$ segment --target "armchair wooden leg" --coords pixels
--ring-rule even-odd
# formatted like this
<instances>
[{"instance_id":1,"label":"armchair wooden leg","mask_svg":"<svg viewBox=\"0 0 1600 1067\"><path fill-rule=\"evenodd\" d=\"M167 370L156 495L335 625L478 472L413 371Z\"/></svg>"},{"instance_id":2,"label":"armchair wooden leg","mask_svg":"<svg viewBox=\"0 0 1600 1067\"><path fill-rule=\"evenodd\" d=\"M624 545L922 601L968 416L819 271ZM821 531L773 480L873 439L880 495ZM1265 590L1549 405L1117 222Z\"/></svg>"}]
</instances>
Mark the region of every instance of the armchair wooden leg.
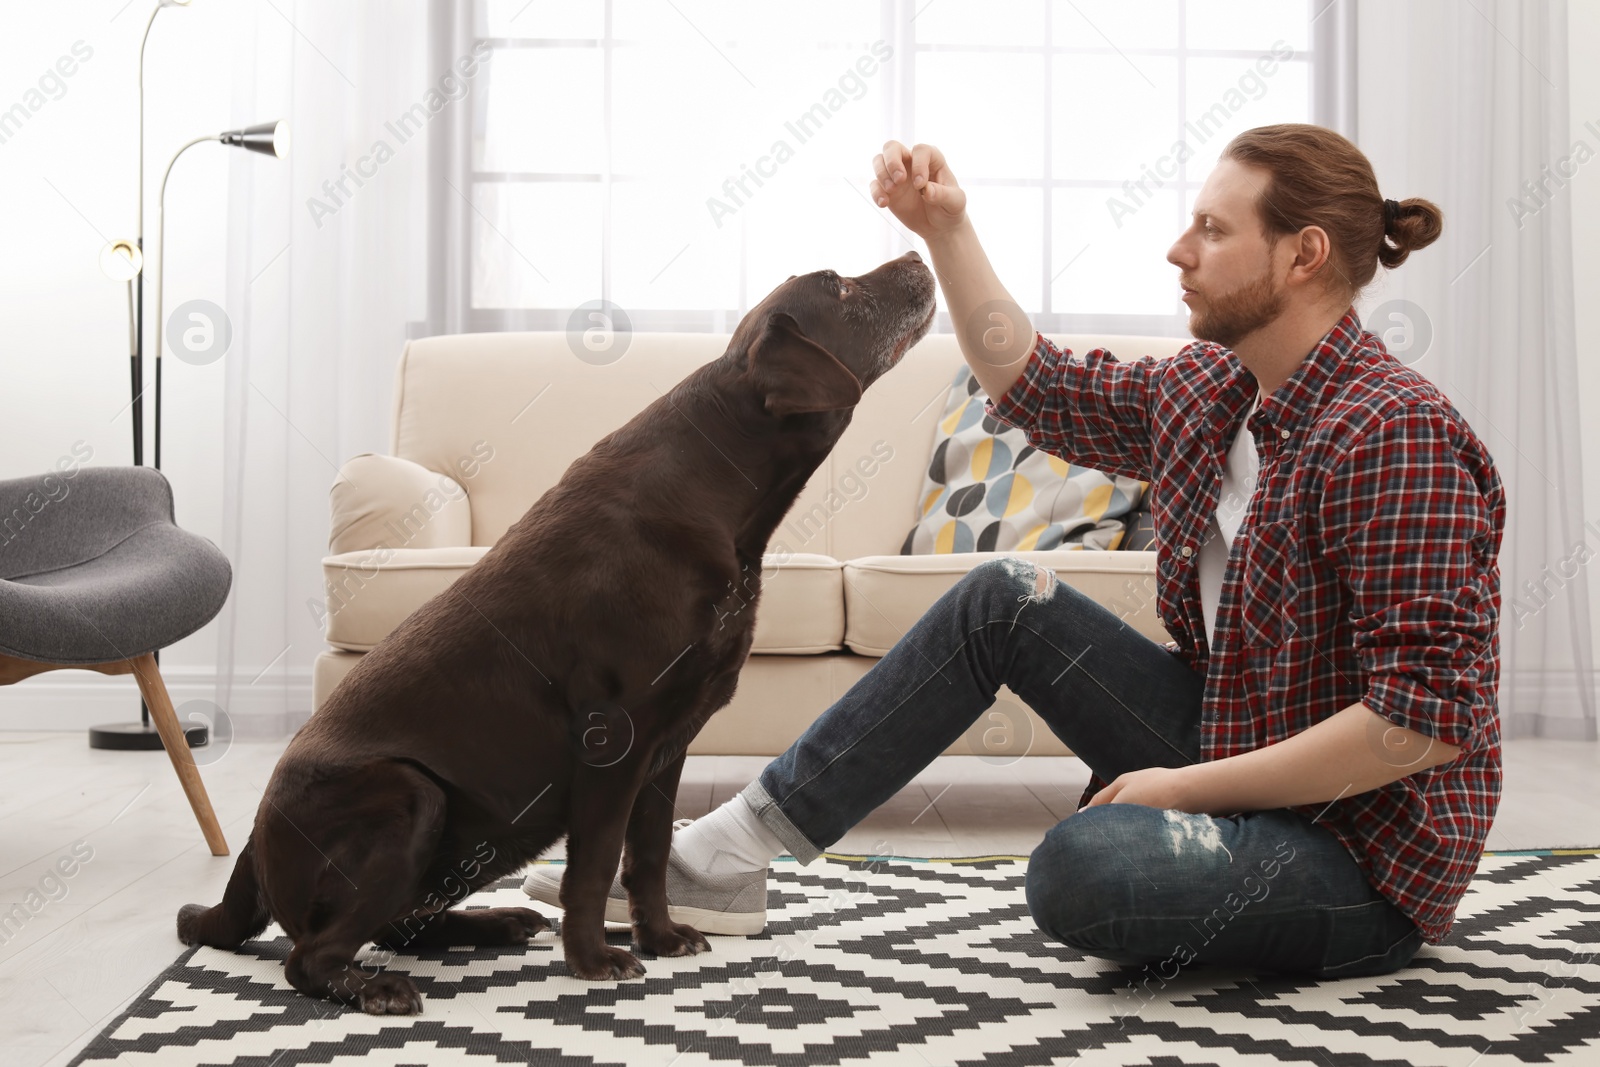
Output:
<instances>
[{"instance_id":1,"label":"armchair wooden leg","mask_svg":"<svg viewBox=\"0 0 1600 1067\"><path fill-rule=\"evenodd\" d=\"M147 653L132 660L133 672L169 757L213 855L221 857L230 853L205 789L198 769L153 655Z\"/></svg>"}]
</instances>

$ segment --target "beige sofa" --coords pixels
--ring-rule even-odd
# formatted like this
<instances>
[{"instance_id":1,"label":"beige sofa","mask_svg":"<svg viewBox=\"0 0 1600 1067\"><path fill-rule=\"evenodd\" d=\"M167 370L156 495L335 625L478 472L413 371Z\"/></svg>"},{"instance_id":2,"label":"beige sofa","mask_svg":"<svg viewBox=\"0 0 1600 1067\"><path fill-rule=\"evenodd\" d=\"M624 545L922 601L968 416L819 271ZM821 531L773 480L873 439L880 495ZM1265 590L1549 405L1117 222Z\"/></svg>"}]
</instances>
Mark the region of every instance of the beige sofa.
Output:
<instances>
[{"instance_id":1,"label":"beige sofa","mask_svg":"<svg viewBox=\"0 0 1600 1067\"><path fill-rule=\"evenodd\" d=\"M314 670L314 700L319 707L347 671L409 613L461 575L580 455L690 372L726 351L728 334L635 333L621 358L604 365L576 357L561 331L440 336L408 342L398 365L391 455L361 454L345 464L332 489L330 552L323 563L327 587L326 640ZM770 542L753 646L732 703L711 719L690 749L691 753L777 755L866 672L948 588L991 553L902 557L898 552L914 520L936 424L962 356L954 334L929 334L866 393L842 439L806 487ZM1153 641L1169 640L1155 616L1154 552L1061 550L1004 554L1045 562L1066 582L1106 604ZM1023 754L1067 754L1065 747L1004 687L994 706L950 752L1007 761ZM1122 359L1172 355L1186 343L1179 338L1053 336L1079 354L1102 344Z\"/></svg>"}]
</instances>

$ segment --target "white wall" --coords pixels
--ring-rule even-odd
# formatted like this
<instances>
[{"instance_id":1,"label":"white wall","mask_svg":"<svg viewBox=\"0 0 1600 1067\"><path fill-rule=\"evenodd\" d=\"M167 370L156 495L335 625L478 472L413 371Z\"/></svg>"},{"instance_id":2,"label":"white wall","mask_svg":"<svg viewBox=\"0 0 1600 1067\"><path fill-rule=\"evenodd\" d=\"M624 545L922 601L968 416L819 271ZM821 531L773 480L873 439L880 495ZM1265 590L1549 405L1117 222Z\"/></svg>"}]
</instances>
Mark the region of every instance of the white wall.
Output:
<instances>
[{"instance_id":1,"label":"white wall","mask_svg":"<svg viewBox=\"0 0 1600 1067\"><path fill-rule=\"evenodd\" d=\"M93 465L131 463L126 291L98 268L99 253L108 239L136 236L138 47L155 0L97 0L84 3L4 4L0 51L0 110L42 103L0 147L0 457L0 478L25 477L48 470L79 441L93 450ZM202 0L191 7L165 10L157 17L146 49L146 364L153 383L157 198L162 173L174 151L191 138L278 116L234 115L234 66L238 36L253 5ZM174 488L177 521L185 528L220 543L222 391L224 360L200 368L169 357L164 364L163 467ZM189 149L174 169L168 189L166 308L196 297L224 305L228 165L239 150L208 142ZM78 726L138 717L137 694L126 679L105 679L83 672L64 672L0 690L0 729ZM176 699L209 698L217 645L214 623L162 653L162 666ZM52 81L60 57L74 57L74 46L83 58L71 75ZM146 463L152 461L153 393L146 398ZM249 159L269 168L280 161L252 154ZM241 642L249 649L271 642Z\"/></svg>"}]
</instances>

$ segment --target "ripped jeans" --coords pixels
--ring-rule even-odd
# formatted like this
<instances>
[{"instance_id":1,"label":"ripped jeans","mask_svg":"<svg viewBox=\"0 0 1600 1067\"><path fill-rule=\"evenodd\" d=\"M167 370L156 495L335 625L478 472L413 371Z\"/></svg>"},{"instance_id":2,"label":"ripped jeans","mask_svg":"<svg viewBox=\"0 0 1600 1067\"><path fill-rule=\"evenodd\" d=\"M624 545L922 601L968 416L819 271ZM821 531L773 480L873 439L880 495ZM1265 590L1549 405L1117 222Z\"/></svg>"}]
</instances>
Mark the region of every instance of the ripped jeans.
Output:
<instances>
[{"instance_id":1,"label":"ripped jeans","mask_svg":"<svg viewBox=\"0 0 1600 1067\"><path fill-rule=\"evenodd\" d=\"M1005 683L1105 782L1133 769L1198 763L1203 678L1161 645L1140 634L1108 609L1026 561L1002 556L973 568L741 795L800 863L809 863L972 728ZM1157 969L1167 978L1189 962L1331 977L1390 973L1408 964L1423 941L1417 926L1373 887L1336 836L1307 817L1284 807L1217 818L1127 803L1084 807L1053 827L1031 854L1025 893L1032 917L1045 934L1088 955Z\"/></svg>"}]
</instances>

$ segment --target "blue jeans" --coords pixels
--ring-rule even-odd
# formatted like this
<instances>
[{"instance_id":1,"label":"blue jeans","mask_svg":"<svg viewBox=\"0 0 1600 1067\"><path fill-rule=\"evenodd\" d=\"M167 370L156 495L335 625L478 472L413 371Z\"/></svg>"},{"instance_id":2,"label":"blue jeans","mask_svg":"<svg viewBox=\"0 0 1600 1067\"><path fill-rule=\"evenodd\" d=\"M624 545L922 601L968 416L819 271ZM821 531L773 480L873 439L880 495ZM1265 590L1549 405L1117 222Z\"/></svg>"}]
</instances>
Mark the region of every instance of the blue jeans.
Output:
<instances>
[{"instance_id":1,"label":"blue jeans","mask_svg":"<svg viewBox=\"0 0 1600 1067\"><path fill-rule=\"evenodd\" d=\"M1203 679L1165 647L1138 633L1114 613L1026 561L1002 556L975 567L940 599L880 661L742 793L756 813L801 863L808 863L901 788L974 725L1004 683L1028 704L1065 744L1108 783L1124 772L1153 766L1178 767L1199 762ZM1032 853L1026 876L1026 903L1043 933L1088 955L1171 970L1190 962L1332 977L1389 973L1408 964L1423 941L1419 928L1374 888L1336 836L1304 815L1282 808L1215 817L1128 803L1083 808L1053 827Z\"/></svg>"}]
</instances>

